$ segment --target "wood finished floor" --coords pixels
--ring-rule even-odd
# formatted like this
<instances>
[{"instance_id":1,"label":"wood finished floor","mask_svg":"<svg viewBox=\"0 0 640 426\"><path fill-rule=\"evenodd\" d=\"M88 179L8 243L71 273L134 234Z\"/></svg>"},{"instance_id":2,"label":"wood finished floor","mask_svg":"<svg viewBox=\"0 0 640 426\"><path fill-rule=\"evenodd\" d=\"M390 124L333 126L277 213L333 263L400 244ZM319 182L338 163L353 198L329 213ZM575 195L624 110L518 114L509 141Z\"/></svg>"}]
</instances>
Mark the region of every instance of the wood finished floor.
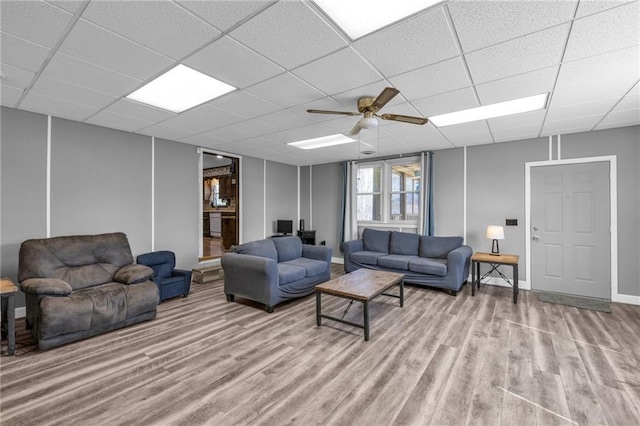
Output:
<instances>
[{"instance_id":1,"label":"wood finished floor","mask_svg":"<svg viewBox=\"0 0 640 426\"><path fill-rule=\"evenodd\" d=\"M405 425L422 424L445 425L564 425L579 424L640 425L640 307L613 303L611 314L541 303L532 292L521 291L518 305L512 305L510 289L488 286L472 297L467 285L454 297L442 292L410 286L405 289L405 308L399 308L397 299L382 296L371 303L371 341L363 342L362 330L324 320L322 327L315 326L315 300L312 296L278 306L272 315L250 302L228 303L224 298L222 281L192 287L191 296L162 302L155 320L43 352L28 346L30 340L22 320L18 320L18 357L6 357L6 344L1 348L0 421L3 425L137 425L204 424L221 425L250 424ZM325 296L322 305L340 316L346 307L346 300ZM355 303L345 317L360 321L361 307ZM340 274L340 265L334 265L334 272Z\"/></svg>"}]
</instances>

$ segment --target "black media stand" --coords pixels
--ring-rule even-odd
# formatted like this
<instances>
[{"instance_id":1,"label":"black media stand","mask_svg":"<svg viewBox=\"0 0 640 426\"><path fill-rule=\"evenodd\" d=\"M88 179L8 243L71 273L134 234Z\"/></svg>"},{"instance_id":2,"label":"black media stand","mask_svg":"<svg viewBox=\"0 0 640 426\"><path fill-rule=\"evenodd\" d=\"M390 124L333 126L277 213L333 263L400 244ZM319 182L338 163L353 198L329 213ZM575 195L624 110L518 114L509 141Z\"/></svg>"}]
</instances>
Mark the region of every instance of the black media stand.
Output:
<instances>
[{"instance_id":1,"label":"black media stand","mask_svg":"<svg viewBox=\"0 0 640 426\"><path fill-rule=\"evenodd\" d=\"M306 230L302 231L298 230L297 232L297 236L301 239L303 244L315 245L316 235L316 231L314 230Z\"/></svg>"}]
</instances>

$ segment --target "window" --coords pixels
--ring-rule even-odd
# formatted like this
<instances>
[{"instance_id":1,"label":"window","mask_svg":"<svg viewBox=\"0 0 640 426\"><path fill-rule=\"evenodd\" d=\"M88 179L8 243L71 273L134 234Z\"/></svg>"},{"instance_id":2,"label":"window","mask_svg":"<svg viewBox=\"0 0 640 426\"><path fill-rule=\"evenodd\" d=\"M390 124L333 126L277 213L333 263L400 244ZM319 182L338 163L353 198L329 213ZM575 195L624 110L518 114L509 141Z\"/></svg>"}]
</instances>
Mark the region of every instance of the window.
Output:
<instances>
[{"instance_id":1,"label":"window","mask_svg":"<svg viewBox=\"0 0 640 426\"><path fill-rule=\"evenodd\" d=\"M386 161L378 163L367 163L358 165L357 200L357 221L368 221L385 223L400 222L411 222L416 223L419 219L421 177L420 173L421 167L418 157L400 160Z\"/></svg>"}]
</instances>

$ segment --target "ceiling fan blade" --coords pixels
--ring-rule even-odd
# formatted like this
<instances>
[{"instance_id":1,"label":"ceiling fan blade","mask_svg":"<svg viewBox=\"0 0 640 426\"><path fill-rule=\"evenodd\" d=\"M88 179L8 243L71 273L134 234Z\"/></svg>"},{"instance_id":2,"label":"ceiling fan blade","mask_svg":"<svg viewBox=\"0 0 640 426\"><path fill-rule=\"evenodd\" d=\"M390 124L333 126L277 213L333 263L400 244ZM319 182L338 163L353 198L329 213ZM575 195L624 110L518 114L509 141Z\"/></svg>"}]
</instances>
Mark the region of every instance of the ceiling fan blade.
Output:
<instances>
[{"instance_id":1,"label":"ceiling fan blade","mask_svg":"<svg viewBox=\"0 0 640 426\"><path fill-rule=\"evenodd\" d=\"M359 123L360 122L357 122L353 129L349 132L348 136L357 136L362 128L361 127Z\"/></svg>"},{"instance_id":2,"label":"ceiling fan blade","mask_svg":"<svg viewBox=\"0 0 640 426\"><path fill-rule=\"evenodd\" d=\"M382 114L380 117L385 120L389 120L402 122L414 124L423 125L429 122L427 118L402 115L394 114Z\"/></svg>"},{"instance_id":3,"label":"ceiling fan blade","mask_svg":"<svg viewBox=\"0 0 640 426\"><path fill-rule=\"evenodd\" d=\"M327 114L334 114L352 116L356 116L361 114L357 112L338 111L322 110L320 110L312 109L308 109L307 111L308 113Z\"/></svg>"},{"instance_id":4,"label":"ceiling fan blade","mask_svg":"<svg viewBox=\"0 0 640 426\"><path fill-rule=\"evenodd\" d=\"M373 101L372 106L376 111L380 109L385 105L399 93L399 91L392 87L387 87L379 94L377 98Z\"/></svg>"}]
</instances>

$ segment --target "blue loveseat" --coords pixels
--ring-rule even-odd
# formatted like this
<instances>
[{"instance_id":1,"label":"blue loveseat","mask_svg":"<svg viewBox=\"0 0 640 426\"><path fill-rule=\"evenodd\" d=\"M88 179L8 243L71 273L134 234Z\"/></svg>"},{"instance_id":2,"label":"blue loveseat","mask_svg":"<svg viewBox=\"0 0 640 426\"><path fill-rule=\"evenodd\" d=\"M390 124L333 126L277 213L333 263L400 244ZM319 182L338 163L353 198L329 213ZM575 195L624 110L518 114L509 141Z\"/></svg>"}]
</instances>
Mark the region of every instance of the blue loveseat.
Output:
<instances>
[{"instance_id":1,"label":"blue loveseat","mask_svg":"<svg viewBox=\"0 0 640 426\"><path fill-rule=\"evenodd\" d=\"M344 242L342 246L345 272L349 273L357 269L364 268L397 272L405 274L405 283L441 288L448 290L454 295L466 281L469 274L469 265L472 252L471 247L462 244L462 237L447 237L423 236L416 234L392 231L384 231L365 228L361 239Z\"/></svg>"},{"instance_id":2,"label":"blue loveseat","mask_svg":"<svg viewBox=\"0 0 640 426\"><path fill-rule=\"evenodd\" d=\"M298 236L289 236L255 241L236 246L233 251L222 256L221 261L224 273L224 291L228 301L233 301L236 295L264 304L266 312L273 313L273 307L283 301L308 295L315 292L315 285L330 280L332 250L328 247L303 244Z\"/></svg>"}]
</instances>

